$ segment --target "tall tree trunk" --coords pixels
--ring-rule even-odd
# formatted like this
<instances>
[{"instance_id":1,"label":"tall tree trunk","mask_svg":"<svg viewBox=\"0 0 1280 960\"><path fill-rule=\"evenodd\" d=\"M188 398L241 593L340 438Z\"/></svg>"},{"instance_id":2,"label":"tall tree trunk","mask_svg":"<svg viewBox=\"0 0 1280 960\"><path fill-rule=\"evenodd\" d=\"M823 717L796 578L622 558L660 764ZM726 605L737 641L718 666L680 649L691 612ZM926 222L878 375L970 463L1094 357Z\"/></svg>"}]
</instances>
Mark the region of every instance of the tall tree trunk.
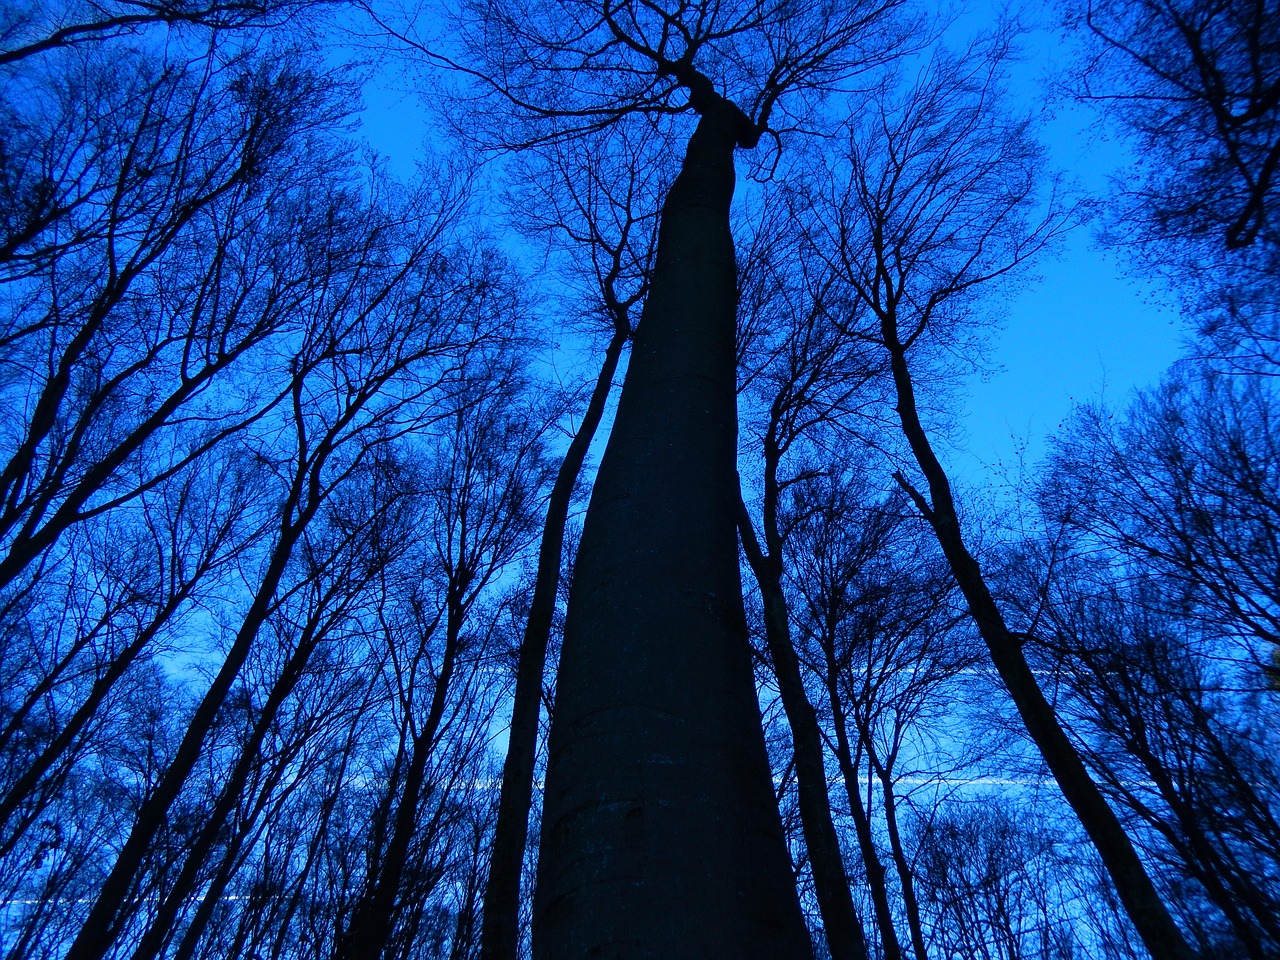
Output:
<instances>
[{"instance_id":1,"label":"tall tree trunk","mask_svg":"<svg viewBox=\"0 0 1280 960\"><path fill-rule=\"evenodd\" d=\"M518 955L521 870L527 841L545 661L553 620L563 552L564 531L576 483L603 414L621 354L629 335L625 322L613 334L582 421L560 465L549 500L541 540L535 586L519 654L508 748L505 761L488 877L485 889L481 936L481 960L516 960Z\"/></svg>"},{"instance_id":2,"label":"tall tree trunk","mask_svg":"<svg viewBox=\"0 0 1280 960\"><path fill-rule=\"evenodd\" d=\"M612 433L595 484L574 573L552 724L534 912L533 947L537 960L586 957L795 960L812 956L774 796L751 667L737 555L735 339L736 272L729 220L738 118L708 108L690 141L683 167L664 204L654 273Z\"/></svg>"},{"instance_id":3,"label":"tall tree trunk","mask_svg":"<svg viewBox=\"0 0 1280 960\"><path fill-rule=\"evenodd\" d=\"M965 545L948 478L931 445L919 417L905 346L899 341L896 320L882 316L881 330L890 358L901 426L928 486L928 499L900 474L894 475L933 529L996 668L1030 736L1100 856L1127 913L1153 960L1191 960L1192 952L1160 896L1116 814L1111 810L1043 693L1023 653L1021 641L1009 629L977 563Z\"/></svg>"}]
</instances>

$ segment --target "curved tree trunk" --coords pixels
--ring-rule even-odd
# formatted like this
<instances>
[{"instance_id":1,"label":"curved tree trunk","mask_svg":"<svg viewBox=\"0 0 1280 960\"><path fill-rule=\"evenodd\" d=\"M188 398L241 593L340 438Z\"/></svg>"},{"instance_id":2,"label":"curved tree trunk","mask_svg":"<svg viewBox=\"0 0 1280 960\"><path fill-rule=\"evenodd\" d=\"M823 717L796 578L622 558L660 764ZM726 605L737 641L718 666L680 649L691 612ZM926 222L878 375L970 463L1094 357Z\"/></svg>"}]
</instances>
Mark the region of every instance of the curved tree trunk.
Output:
<instances>
[{"instance_id":1,"label":"curved tree trunk","mask_svg":"<svg viewBox=\"0 0 1280 960\"><path fill-rule=\"evenodd\" d=\"M753 681L738 566L737 535L735 348L736 273L729 221L737 120L709 108L691 139L683 167L664 204L654 276L637 334L614 427L595 484L574 574L553 716L534 911L533 948L536 960L594 957L708 960L797 960L811 956L774 795Z\"/></svg>"}]
</instances>

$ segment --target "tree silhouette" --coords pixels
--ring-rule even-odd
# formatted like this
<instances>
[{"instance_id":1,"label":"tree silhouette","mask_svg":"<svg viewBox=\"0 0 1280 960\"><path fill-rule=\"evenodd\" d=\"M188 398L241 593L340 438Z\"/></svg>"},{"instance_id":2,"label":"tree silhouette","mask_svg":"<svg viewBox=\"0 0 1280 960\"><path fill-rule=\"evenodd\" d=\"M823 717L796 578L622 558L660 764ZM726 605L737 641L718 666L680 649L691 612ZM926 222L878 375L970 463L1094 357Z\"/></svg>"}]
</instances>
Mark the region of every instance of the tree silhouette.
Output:
<instances>
[{"instance_id":1,"label":"tree silhouette","mask_svg":"<svg viewBox=\"0 0 1280 960\"><path fill-rule=\"evenodd\" d=\"M774 803L750 669L736 548L735 260L729 221L735 148L753 149L777 119L799 120L816 95L868 65L899 53L877 28L893 5L855 4L812 10L756 4L697 4L668 11L653 6L554 2L518 8L491 3L480 9L469 40L487 95L519 123L488 132L490 143L531 145L612 127L630 115L697 114L683 163L662 207L653 272L610 438L598 472L574 570L552 722L534 912L534 956L585 956L621 944L637 956L802 956L809 953Z\"/></svg>"},{"instance_id":2,"label":"tree silhouette","mask_svg":"<svg viewBox=\"0 0 1280 960\"><path fill-rule=\"evenodd\" d=\"M1037 211L1039 149L1026 134L1026 124L1001 109L1001 69L1009 39L998 34L973 46L963 57L938 52L919 80L899 96L885 90L869 120L850 124L846 172L825 178L822 212L811 221L816 255L827 259L847 287L849 296L870 314L866 329L850 323L848 333L877 343L887 357L899 424L923 490L900 469L894 476L934 532L998 672L1031 737L1103 859L1140 936L1155 956L1190 957L1190 951L1125 831L1094 782L1027 663L1020 640L1009 627L965 536L952 484L925 427L917 386L921 352L966 330L955 321L969 318L968 302L977 290L1006 276L1042 248L1071 221L1065 210L1053 199Z\"/></svg>"},{"instance_id":3,"label":"tree silhouette","mask_svg":"<svg viewBox=\"0 0 1280 960\"><path fill-rule=\"evenodd\" d=\"M1033 491L1000 515L946 473L944 437L959 438L956 387L1030 262L1081 220L1047 177L1031 120L1006 108L1005 71L1014 35L1002 27L955 55L933 42L964 27L897 0L806 4L737 0L460 0L387 37L401 11L380 3L32 0L0 10L0 943L6 958L508 960L534 957L1066 957L1271 957L1277 948L1276 591L1275 5L1182 0L1099 0L1080 13L1091 57L1075 78L1144 148L1113 204L1108 235L1179 294L1196 328L1187 359L1121 413L1089 405L1062 428ZM428 129L441 150L405 183L357 137L368 26L429 62ZM611 434L595 473L590 449L606 426Z\"/></svg>"}]
</instances>

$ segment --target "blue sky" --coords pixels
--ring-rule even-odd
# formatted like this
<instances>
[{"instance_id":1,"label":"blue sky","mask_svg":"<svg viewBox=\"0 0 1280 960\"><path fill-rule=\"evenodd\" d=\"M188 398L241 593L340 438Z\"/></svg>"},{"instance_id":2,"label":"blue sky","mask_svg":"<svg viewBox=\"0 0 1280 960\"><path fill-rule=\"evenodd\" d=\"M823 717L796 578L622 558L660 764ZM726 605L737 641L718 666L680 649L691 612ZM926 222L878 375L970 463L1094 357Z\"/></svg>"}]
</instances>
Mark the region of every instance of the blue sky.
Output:
<instances>
[{"instance_id":1,"label":"blue sky","mask_svg":"<svg viewBox=\"0 0 1280 960\"><path fill-rule=\"evenodd\" d=\"M1021 455L1031 467L1048 452L1045 443L1076 402L1101 398L1120 406L1134 389L1154 383L1179 354L1182 330L1171 299L1125 275L1113 259L1106 257L1092 244L1087 228L1069 239L1061 256L1040 266L1041 281L1025 288L1011 304L1006 324L993 338L992 360L1000 370L988 378L970 378L966 407L967 451L955 465L974 481L978 472L1014 470Z\"/></svg>"},{"instance_id":2,"label":"blue sky","mask_svg":"<svg viewBox=\"0 0 1280 960\"><path fill-rule=\"evenodd\" d=\"M1041 281L1025 285L1008 305L1008 319L992 341L991 359L998 372L987 378L970 378L965 415L967 447L957 453L954 470L973 483L994 473L1003 478L1017 472L1020 460L1032 467L1049 452L1046 443L1075 403L1103 398L1111 405L1123 405L1134 390L1155 383L1181 353L1184 329L1174 297L1168 291L1135 276L1120 253L1104 250L1095 238L1096 224L1084 226L1065 239L1057 255L1044 258L1033 267ZM1053 77L1061 77L1074 52L1052 21L1052 6L1036 7L1047 25L1026 34L1022 60L1013 70L1014 90L1026 109L1042 114L1040 132L1051 165L1084 196L1104 202L1129 167L1130 156L1125 142L1109 136L1097 110L1062 97L1048 99ZM995 3L983 4L966 22L979 23L994 16Z\"/></svg>"}]
</instances>

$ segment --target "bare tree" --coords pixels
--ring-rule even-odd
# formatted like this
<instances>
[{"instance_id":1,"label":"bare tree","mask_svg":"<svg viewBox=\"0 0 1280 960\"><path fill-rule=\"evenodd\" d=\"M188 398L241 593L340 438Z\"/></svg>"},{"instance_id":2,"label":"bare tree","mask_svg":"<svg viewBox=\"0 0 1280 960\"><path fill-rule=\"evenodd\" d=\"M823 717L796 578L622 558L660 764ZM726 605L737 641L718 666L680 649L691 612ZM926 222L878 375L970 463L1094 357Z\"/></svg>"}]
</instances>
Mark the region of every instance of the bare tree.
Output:
<instances>
[{"instance_id":1,"label":"bare tree","mask_svg":"<svg viewBox=\"0 0 1280 960\"><path fill-rule=\"evenodd\" d=\"M127 502L259 417L281 396L233 389L263 343L287 334L316 285L303 264L315 247L302 241L310 229L296 208L309 183L334 174L338 145L317 135L340 118L343 89L295 57L240 56L223 65L216 49L192 63L174 67L147 53L121 50L117 60L96 49L82 66L66 55L63 70L37 76L34 116L24 117L20 137L9 141L11 177L42 185L23 217L37 225L8 241L0 271L3 300L4 394L8 413L0 469L0 585L10 585L72 526Z\"/></svg>"},{"instance_id":2,"label":"bare tree","mask_svg":"<svg viewBox=\"0 0 1280 960\"><path fill-rule=\"evenodd\" d=\"M950 481L924 426L913 368L927 362L921 354L954 344L978 309L976 295L1027 262L1072 220L1052 196L1044 207L1038 193L1040 158L1027 124L1002 109L1000 67L1009 39L998 35L959 58L939 53L905 95L877 97L866 121L851 124L846 155L847 168L831 176L821 198L821 215L812 221L816 255L825 256L846 283L848 291L873 317L870 330L850 329L851 335L871 337L884 351L890 365L899 423L925 492L901 470L894 475L933 530L997 669L1029 734L1099 852L1144 943L1155 957L1190 957L1190 950L1118 819L1107 804L1026 661L1021 638L1008 625L968 544Z\"/></svg>"},{"instance_id":3,"label":"bare tree","mask_svg":"<svg viewBox=\"0 0 1280 960\"><path fill-rule=\"evenodd\" d=\"M1125 245L1140 268L1159 275L1184 297L1203 339L1196 349L1232 368L1274 374L1280 361L1280 318L1275 280L1280 259L1280 232L1276 216L1280 160L1280 12L1273 0L1249 4L1217 0L1097 0L1071 8L1070 20L1086 44L1074 84L1078 95L1096 104L1134 142L1136 162L1115 181L1110 240Z\"/></svg>"},{"instance_id":4,"label":"bare tree","mask_svg":"<svg viewBox=\"0 0 1280 960\"><path fill-rule=\"evenodd\" d=\"M1269 247L1272 258L1280 244L1274 210L1280 164L1280 28L1276 27L1278 10L1272 2L1242 4L1213 0L1105 0L1090 3L1076 15L1094 42L1090 57L1081 67L1083 95L1103 101L1139 142L1143 182L1128 194L1127 216L1133 219L1127 230L1147 241L1194 240L1207 235L1230 250L1256 244Z\"/></svg>"},{"instance_id":5,"label":"bare tree","mask_svg":"<svg viewBox=\"0 0 1280 960\"><path fill-rule=\"evenodd\" d=\"M796 598L795 616L803 663L822 693L826 737L834 755L874 899L880 899L893 927L904 921L915 957L925 960L926 949L911 853L906 846L900 810L908 801L900 782L904 774L927 782L962 765L952 756L941 769L929 769L930 754L957 753L955 728L963 699L955 684L956 675L975 661L973 645L955 629L963 614L955 609L954 582L939 555L918 541L900 496L882 497L858 473L859 460L852 458L854 466L835 468L795 486L787 510L794 548L786 582ZM893 912L893 891L882 853L884 845L897 878L901 912ZM953 742L950 751L937 750L930 739ZM871 785L879 784L879 805Z\"/></svg>"},{"instance_id":6,"label":"bare tree","mask_svg":"<svg viewBox=\"0 0 1280 960\"><path fill-rule=\"evenodd\" d=\"M394 764L403 771L387 784L385 840L370 852L368 877L335 948L335 957L375 957L386 951L397 911L404 908L399 894L418 824L419 805L426 796L428 764L438 747L465 653L476 640L466 631L469 612L511 564L518 560L535 535L535 505L541 497L546 472L536 420L513 403L512 391L504 390L487 399L467 416L459 415L457 434L446 438L439 464L426 480L434 508L431 517L432 560L443 589L433 615L403 663L394 664L401 711L400 746ZM426 682L423 671L429 671L431 695L425 711L416 701ZM430 645L437 627L443 630L443 645L433 657Z\"/></svg>"},{"instance_id":7,"label":"bare tree","mask_svg":"<svg viewBox=\"0 0 1280 960\"><path fill-rule=\"evenodd\" d=\"M762 456L760 535L744 501L738 523L744 551L762 595L765 642L791 735L801 823L828 950L836 960L868 956L866 937L854 906L830 806L821 728L808 695L791 633L791 617L783 579L786 572L789 526L780 514L782 497L812 469L804 457L820 439L818 430L845 416L862 400L858 390L874 376L859 344L840 336L829 315L826 299L832 278L807 275L802 263L792 272L786 269L795 252L779 222L766 222L759 231L769 235L767 250L755 249L747 271L754 275L748 285L763 292L748 298L746 325L776 326L772 344L760 335L753 341L747 368L741 372L749 396L757 394L764 413L758 432ZM883 956L893 960L901 955L877 862L866 863Z\"/></svg>"},{"instance_id":8,"label":"bare tree","mask_svg":"<svg viewBox=\"0 0 1280 960\"><path fill-rule=\"evenodd\" d=\"M306 4L208 7L123 4L33 6L0 14L0 391L5 399L0 447L0 678L0 861L5 949L13 960L54 950L72 956L318 955L334 949L337 917L361 916L369 949L414 950L452 923L454 952L465 955L487 843L488 735L502 684L485 668L506 604L476 600L521 556L544 477L536 440L526 445L520 493L504 500L484 485L498 468L447 476L440 492L467 551L503 555L495 568L467 571L478 557L456 555L451 649L438 693L413 694L412 740L433 729L389 776L380 726L399 713L374 682L389 666L380 617L416 585L420 613L434 600L430 564L404 580L405 554L423 557L404 504L425 501L404 462L422 454L421 433L443 421L470 431L473 466L536 434L542 417L513 386L505 395L507 427L479 431L481 401L526 344L511 335L525 312L505 263L464 227L469 200L462 179L439 173L413 189L390 182L375 162L364 170L344 137L356 89L349 75L293 48L288 21ZM388 841L374 851L375 882L360 890L357 852L375 847L364 801L390 797ZM484 544L488 522L523 532ZM397 624L399 640L430 624L430 616Z\"/></svg>"},{"instance_id":9,"label":"bare tree","mask_svg":"<svg viewBox=\"0 0 1280 960\"><path fill-rule=\"evenodd\" d=\"M332 277L328 297L315 305L316 313L288 364L288 399L280 425L295 442L284 448L263 447L258 453L275 463L284 490L271 550L252 600L161 781L142 806L119 855L68 957L101 957L123 932L122 922L147 851L203 751L203 745L272 608L294 552L309 525L338 483L384 443L448 411L459 374L471 362L485 364L484 345L502 326L489 324L510 306L492 258L458 259L452 268L446 268L441 232L453 222L448 204L424 224L396 211L380 222L376 208L351 222L356 229L349 272ZM399 222L408 233L390 229Z\"/></svg>"},{"instance_id":10,"label":"bare tree","mask_svg":"<svg viewBox=\"0 0 1280 960\"><path fill-rule=\"evenodd\" d=\"M1002 800L987 798L949 813L924 824L915 843L920 851L919 887L930 923L930 942L940 956L961 956L984 960L1063 960L1077 955L1081 940L1075 935L1070 888L1063 889L1065 858L1052 831Z\"/></svg>"},{"instance_id":11,"label":"bare tree","mask_svg":"<svg viewBox=\"0 0 1280 960\"><path fill-rule=\"evenodd\" d=\"M337 95L304 61L286 56L271 64L247 54L219 67L212 60L165 68L154 55L125 51L113 67L102 54L60 60L62 69L36 76L42 90L11 156L12 170L26 178L43 170L49 208L40 228L8 247L0 278L5 297L3 386L11 417L6 444L3 556L5 622L11 626L36 616L56 624L55 612L22 613L23 606L87 572L96 552L109 565L102 574L150 609L117 616L100 607L98 625L83 630L49 661L50 646L36 657L40 670L10 677L21 692L0 743L19 731L38 707L62 716L55 736L15 768L0 809L6 819L37 790L58 789L46 775L69 759L139 658L150 657L211 585L202 583L253 551L268 519L260 513L264 466L227 443L266 415L286 392L249 379L267 349L298 333L301 306L323 289L323 272L301 269L323 251L318 224L334 229L340 187L328 209L313 202L320 185L331 191L343 156L336 143L317 134L338 116ZM110 557L87 545L140 536L139 552ZM120 62L130 62L137 73L115 74ZM85 673L93 678L87 690L74 687ZM40 806L27 804L28 821ZM137 521L145 532L126 533Z\"/></svg>"},{"instance_id":12,"label":"bare tree","mask_svg":"<svg viewBox=\"0 0 1280 960\"><path fill-rule=\"evenodd\" d=\"M1267 379L1217 373L1198 364L1186 363L1169 372L1159 387L1139 394L1126 412L1117 415L1101 405L1080 408L1060 439L1039 491L1042 506L1071 541L1103 545L1130 563L1167 577L1184 600L1182 616L1195 617L1209 632L1232 639L1237 648L1229 655L1275 677L1280 655L1280 586L1273 575L1280 560L1280 441L1276 431L1277 398Z\"/></svg>"},{"instance_id":13,"label":"bare tree","mask_svg":"<svg viewBox=\"0 0 1280 960\"><path fill-rule=\"evenodd\" d=\"M609 945L679 956L802 956L809 952L773 798L746 642L736 541L734 348L736 276L729 220L735 148L754 148L769 129L797 124L819 95L868 65L897 55L899 46L881 30L893 4L843 4L809 8L748 3L663 6L555 1L532 5L487 4L477 8L464 33L485 104L500 103L502 127L483 130L491 144L526 145L607 129L636 113L652 120L691 112L699 117L682 166L663 204L653 273L610 440L601 463L575 566L552 723L534 914L534 955L583 956Z\"/></svg>"},{"instance_id":14,"label":"bare tree","mask_svg":"<svg viewBox=\"0 0 1280 960\"><path fill-rule=\"evenodd\" d=\"M5 655L4 687L14 699L5 703L0 745L6 772L0 814L4 826L0 857L9 856L65 789L83 755L104 732L102 725L130 672L167 648L196 601L209 602L234 574L237 562L258 548L265 526L262 479L247 462L227 450L200 460L195 468L140 496L138 511L116 511L108 522L87 529L71 546L80 561L66 565L67 584L55 586L60 578L50 575L39 578L36 604L19 612L10 606L3 620L10 632ZM76 608L85 611L81 616L67 616ZM106 554L98 565L90 558Z\"/></svg>"},{"instance_id":15,"label":"bare tree","mask_svg":"<svg viewBox=\"0 0 1280 960\"><path fill-rule=\"evenodd\" d=\"M186 28L195 33L252 29L278 28L310 9L331 4L338 0L274 0L268 3L255 3L244 0L203 0L193 3L184 3L177 0L112 0L83 4L68 0L39 0L4 11L0 18L0 67L41 54L135 36L151 27Z\"/></svg>"},{"instance_id":16,"label":"bare tree","mask_svg":"<svg viewBox=\"0 0 1280 960\"><path fill-rule=\"evenodd\" d=\"M1230 945L1231 953L1261 958L1275 951L1275 898L1278 773L1268 754L1268 697L1251 688L1217 631L1206 628L1187 604L1177 582L1115 554L1067 540L1054 545L1052 577L1047 577L1043 546L1036 561L1046 590L1032 602L1044 626L1040 661L1059 678L1059 702L1099 783L1127 819L1132 834L1160 871L1175 907L1206 953Z\"/></svg>"}]
</instances>

